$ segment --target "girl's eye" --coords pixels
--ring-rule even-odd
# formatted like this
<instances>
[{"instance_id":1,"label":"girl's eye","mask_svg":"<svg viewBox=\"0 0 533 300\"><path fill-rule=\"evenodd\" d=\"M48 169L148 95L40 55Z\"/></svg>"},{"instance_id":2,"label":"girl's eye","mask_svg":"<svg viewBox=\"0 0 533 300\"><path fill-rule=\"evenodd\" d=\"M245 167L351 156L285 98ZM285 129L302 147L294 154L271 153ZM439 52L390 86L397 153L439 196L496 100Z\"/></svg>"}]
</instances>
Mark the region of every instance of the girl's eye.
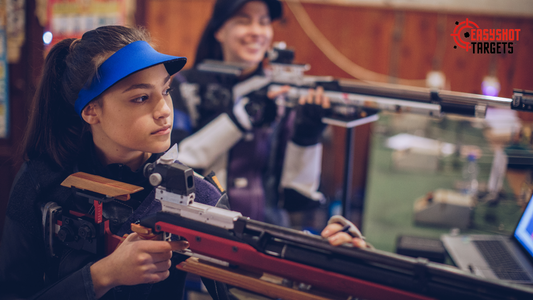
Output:
<instances>
[{"instance_id":1,"label":"girl's eye","mask_svg":"<svg viewBox=\"0 0 533 300\"><path fill-rule=\"evenodd\" d=\"M236 17L235 19L235 23L242 25L246 25L251 23L251 20L249 18L243 17Z\"/></svg>"},{"instance_id":2,"label":"girl's eye","mask_svg":"<svg viewBox=\"0 0 533 300\"><path fill-rule=\"evenodd\" d=\"M167 88L164 92L163 95L169 95L172 90L173 92L173 88L169 87L171 88Z\"/></svg>"},{"instance_id":3,"label":"girl's eye","mask_svg":"<svg viewBox=\"0 0 533 300\"><path fill-rule=\"evenodd\" d=\"M138 97L134 99L131 100L133 101L131 102L140 103L144 102L148 100L148 96L140 96L142 97Z\"/></svg>"},{"instance_id":4,"label":"girl's eye","mask_svg":"<svg viewBox=\"0 0 533 300\"><path fill-rule=\"evenodd\" d=\"M260 21L260 24L264 26L270 25L271 23L271 21L269 17L264 17L266 18L262 18Z\"/></svg>"}]
</instances>

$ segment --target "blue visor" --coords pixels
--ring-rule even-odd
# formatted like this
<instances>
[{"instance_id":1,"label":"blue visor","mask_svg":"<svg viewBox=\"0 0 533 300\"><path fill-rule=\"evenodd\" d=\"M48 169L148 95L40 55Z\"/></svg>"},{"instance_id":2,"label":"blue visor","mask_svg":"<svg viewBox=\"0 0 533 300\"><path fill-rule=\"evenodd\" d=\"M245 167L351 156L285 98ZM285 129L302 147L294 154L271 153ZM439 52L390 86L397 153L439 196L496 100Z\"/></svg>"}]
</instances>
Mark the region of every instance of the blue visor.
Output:
<instances>
[{"instance_id":1,"label":"blue visor","mask_svg":"<svg viewBox=\"0 0 533 300\"><path fill-rule=\"evenodd\" d=\"M145 41L136 41L120 49L107 59L98 69L97 73L93 78L90 84L86 84L79 93L74 105L77 113L81 116L82 111L88 103L100 95L109 88L122 79L138 71L163 63L170 76L182 69L187 60L185 57L179 57L162 54L156 51Z\"/></svg>"}]
</instances>

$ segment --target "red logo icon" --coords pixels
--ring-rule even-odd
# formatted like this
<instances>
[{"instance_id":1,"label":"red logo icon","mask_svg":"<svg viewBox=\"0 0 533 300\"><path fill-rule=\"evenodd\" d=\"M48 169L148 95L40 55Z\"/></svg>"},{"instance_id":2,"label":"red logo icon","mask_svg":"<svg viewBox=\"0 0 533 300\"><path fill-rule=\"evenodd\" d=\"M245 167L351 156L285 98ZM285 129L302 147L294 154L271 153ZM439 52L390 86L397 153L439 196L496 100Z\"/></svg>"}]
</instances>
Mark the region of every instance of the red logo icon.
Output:
<instances>
[{"instance_id":1,"label":"red logo icon","mask_svg":"<svg viewBox=\"0 0 533 300\"><path fill-rule=\"evenodd\" d=\"M452 35L456 44L454 47L455 50L458 46L465 49L467 53L469 49L472 48L470 42L464 41L462 38L463 35L466 39L470 37L470 29L476 28L480 28L477 24L473 22L468 20L468 18L465 19L467 20L460 23L457 21L455 22L456 26L453 33L452 32L451 37Z\"/></svg>"}]
</instances>

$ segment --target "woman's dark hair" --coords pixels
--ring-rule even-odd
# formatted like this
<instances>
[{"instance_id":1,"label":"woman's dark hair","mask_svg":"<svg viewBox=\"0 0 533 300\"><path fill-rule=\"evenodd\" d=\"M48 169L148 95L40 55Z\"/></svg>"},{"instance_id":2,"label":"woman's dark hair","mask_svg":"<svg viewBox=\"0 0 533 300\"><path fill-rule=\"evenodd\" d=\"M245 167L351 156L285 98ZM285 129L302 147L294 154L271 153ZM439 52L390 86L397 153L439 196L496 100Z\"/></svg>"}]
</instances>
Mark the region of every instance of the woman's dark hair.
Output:
<instances>
[{"instance_id":1,"label":"woman's dark hair","mask_svg":"<svg viewBox=\"0 0 533 300\"><path fill-rule=\"evenodd\" d=\"M217 0L215 4L214 3L213 13L203 33L197 48L194 66L195 66L207 59L214 60L223 60L223 54L221 44L216 40L215 35L216 31L229 19L245 4L254 0ZM259 0L265 2L269 10L270 17L272 21L281 17L282 13L283 13L281 3L277 0Z\"/></svg>"},{"instance_id":2,"label":"woman's dark hair","mask_svg":"<svg viewBox=\"0 0 533 300\"><path fill-rule=\"evenodd\" d=\"M211 23L208 23L203 33L197 48L197 53L196 51L194 66L195 66L207 59L214 60L218 60L223 61L223 56L221 44L217 41L215 37L215 33L218 28L214 29L212 28Z\"/></svg>"},{"instance_id":3,"label":"woman's dark hair","mask_svg":"<svg viewBox=\"0 0 533 300\"><path fill-rule=\"evenodd\" d=\"M118 26L103 26L87 32L79 39L65 39L54 45L46 57L41 78L30 107L29 121L22 144L22 155L25 160L33 159L44 156L48 157L63 169L71 165L77 157L83 133L89 129L88 124L75 112L74 103L82 87L95 75L98 68L107 58L123 47L135 41L151 41L148 32L143 29Z\"/></svg>"}]
</instances>

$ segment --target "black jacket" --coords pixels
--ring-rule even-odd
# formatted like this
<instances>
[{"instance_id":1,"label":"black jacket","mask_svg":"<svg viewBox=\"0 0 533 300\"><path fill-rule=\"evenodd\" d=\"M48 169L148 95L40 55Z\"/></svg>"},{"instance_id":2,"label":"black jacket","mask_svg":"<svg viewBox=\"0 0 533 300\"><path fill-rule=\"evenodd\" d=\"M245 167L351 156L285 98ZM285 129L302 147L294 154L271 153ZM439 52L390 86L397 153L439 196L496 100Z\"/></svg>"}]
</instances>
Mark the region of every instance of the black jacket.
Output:
<instances>
[{"instance_id":1,"label":"black jacket","mask_svg":"<svg viewBox=\"0 0 533 300\"><path fill-rule=\"evenodd\" d=\"M89 142L73 170L62 170L48 158L35 159L24 163L16 177L11 191L0 249L0 299L96 299L90 272L90 265L102 257L80 250L76 250L66 247L57 248L57 258L47 255L44 243L41 207L52 200L65 208L82 211L90 208L89 204L74 197L69 189L60 186L61 182L72 173L81 171L144 187L143 191L133 194L131 200L117 204L104 205L104 216L110 220L111 229L116 232L126 222L133 212L144 200L153 188L142 174L142 167L134 173L127 166L116 164L105 166L100 163L92 146ZM171 266L169 279L152 285L124 286L113 288L102 299L182 299L186 274ZM214 299L225 299L225 286L211 281L204 281ZM174 265L186 258L176 253L173 258ZM148 162L154 161L160 155L152 155Z\"/></svg>"}]
</instances>

